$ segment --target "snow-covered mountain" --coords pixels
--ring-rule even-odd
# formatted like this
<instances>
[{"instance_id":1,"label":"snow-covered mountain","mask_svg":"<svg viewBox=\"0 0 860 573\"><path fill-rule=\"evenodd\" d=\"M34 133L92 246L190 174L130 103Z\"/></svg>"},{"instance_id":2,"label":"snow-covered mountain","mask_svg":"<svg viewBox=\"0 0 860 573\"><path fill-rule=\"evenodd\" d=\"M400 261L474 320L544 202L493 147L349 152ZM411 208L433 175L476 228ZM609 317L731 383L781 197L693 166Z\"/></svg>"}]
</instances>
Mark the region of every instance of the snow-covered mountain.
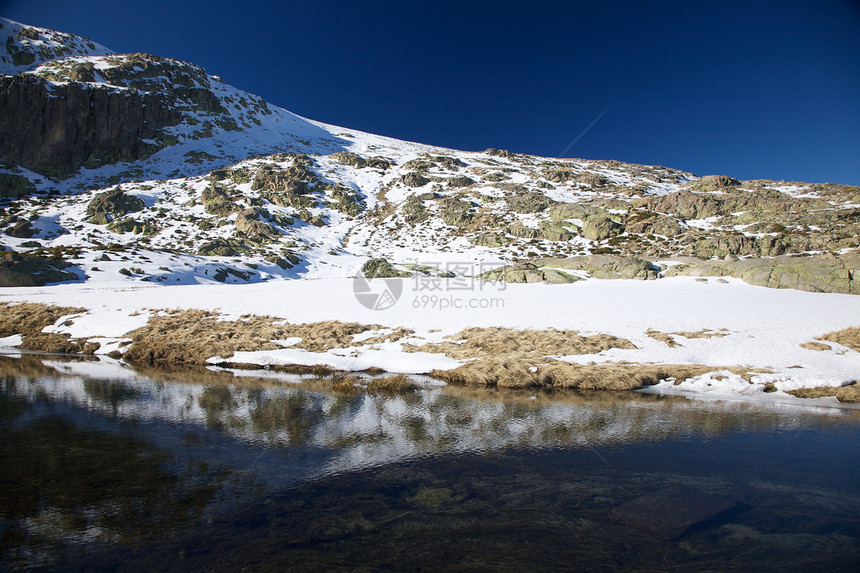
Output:
<instances>
[{"instance_id":1,"label":"snow-covered mountain","mask_svg":"<svg viewBox=\"0 0 860 573\"><path fill-rule=\"evenodd\" d=\"M0 37L7 49L0 61L0 194L3 204L0 240L7 250L0 267L6 284L37 284L76 277L99 283L148 281L176 284L351 276L370 258L385 258L394 265L392 272L475 274L475 263L509 265L492 276L514 281L572 281L581 276L652 278L663 272L736 275L757 284L858 293L853 274L860 232L860 189L841 185L767 181L741 181L725 176L700 177L674 169L595 160L546 158L500 151L464 152L396 140L305 119L229 85L194 64L147 54L118 54L83 38L0 19ZM805 267L815 258L815 272Z\"/></svg>"}]
</instances>

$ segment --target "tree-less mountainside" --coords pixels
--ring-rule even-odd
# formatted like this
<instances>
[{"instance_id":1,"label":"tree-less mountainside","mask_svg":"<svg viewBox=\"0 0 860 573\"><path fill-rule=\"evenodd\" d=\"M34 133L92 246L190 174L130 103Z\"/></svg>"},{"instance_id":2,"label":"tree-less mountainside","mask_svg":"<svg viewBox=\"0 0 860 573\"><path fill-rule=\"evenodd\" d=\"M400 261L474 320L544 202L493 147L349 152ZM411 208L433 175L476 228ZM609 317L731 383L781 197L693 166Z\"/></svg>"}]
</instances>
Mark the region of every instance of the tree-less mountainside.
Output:
<instances>
[{"instance_id":1,"label":"tree-less mountainside","mask_svg":"<svg viewBox=\"0 0 860 573\"><path fill-rule=\"evenodd\" d=\"M306 120L227 84L194 64L148 54L119 54L81 37L2 20L0 34L6 50L0 58L0 183L3 255L0 284L10 286L73 280L157 281L165 283L250 282L283 277L351 276L369 259L384 258L402 273L429 273L438 262L489 262L505 265L486 276L516 282L570 282L584 277L653 279L676 275L733 276L760 286L857 294L854 272L859 267L860 189L844 185L761 180L741 181L725 175L700 177L675 169L598 160L544 158L493 149L465 152L400 141Z\"/></svg>"},{"instance_id":2,"label":"tree-less mountainside","mask_svg":"<svg viewBox=\"0 0 860 573\"><path fill-rule=\"evenodd\" d=\"M858 333L860 248L860 188L837 184L739 179L608 160L546 158L501 150L460 151L393 139L305 119L228 84L195 64L144 53L118 54L87 39L0 19L0 38L7 46L0 62L0 278L0 348L97 355L103 368L176 366L242 373L248 369L365 373L343 384L364 386L371 374L424 375L453 384L506 388L653 390L795 400L799 396L847 403L860 401Z\"/></svg>"}]
</instances>

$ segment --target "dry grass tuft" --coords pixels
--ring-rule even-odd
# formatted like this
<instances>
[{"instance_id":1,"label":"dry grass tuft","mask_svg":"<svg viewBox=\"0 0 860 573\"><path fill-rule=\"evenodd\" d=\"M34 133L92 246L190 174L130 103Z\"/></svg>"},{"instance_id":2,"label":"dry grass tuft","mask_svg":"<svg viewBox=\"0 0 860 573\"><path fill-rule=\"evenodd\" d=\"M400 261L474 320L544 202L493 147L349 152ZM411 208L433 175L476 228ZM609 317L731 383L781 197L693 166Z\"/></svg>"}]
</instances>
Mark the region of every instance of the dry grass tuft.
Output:
<instances>
[{"instance_id":1,"label":"dry grass tuft","mask_svg":"<svg viewBox=\"0 0 860 573\"><path fill-rule=\"evenodd\" d=\"M22 335L22 343L19 347L26 350L60 353L77 354L83 353L92 354L100 345L88 343L84 340L74 340L67 334L45 333L41 332L45 327L55 325L61 317L86 312L83 308L52 306L35 303L0 303L0 338L18 334Z\"/></svg>"},{"instance_id":2,"label":"dry grass tuft","mask_svg":"<svg viewBox=\"0 0 860 573\"><path fill-rule=\"evenodd\" d=\"M855 382L841 387L829 387L803 388L786 392L800 398L819 398L823 397L834 396L840 401L846 403L860 403L860 384Z\"/></svg>"},{"instance_id":3,"label":"dry grass tuft","mask_svg":"<svg viewBox=\"0 0 860 573\"><path fill-rule=\"evenodd\" d=\"M602 334L586 337L574 331L544 330L516 330L497 327L481 328L466 328L442 343L419 346L404 344L404 352L430 352L443 353L452 358L459 359L521 356L525 354L532 354L541 356L593 354L612 348L633 349L637 348L630 341L610 335Z\"/></svg>"},{"instance_id":4,"label":"dry grass tuft","mask_svg":"<svg viewBox=\"0 0 860 573\"><path fill-rule=\"evenodd\" d=\"M831 346L820 342L807 342L800 345L801 347L807 349L815 351L821 351L832 350Z\"/></svg>"},{"instance_id":5,"label":"dry grass tuft","mask_svg":"<svg viewBox=\"0 0 860 573\"><path fill-rule=\"evenodd\" d=\"M716 337L720 338L728 335L728 332L722 331L703 330L697 331L685 331L665 333L649 329L645 334L654 339L663 342L670 347L677 347L684 346L675 340L673 336L679 336L690 339L712 338Z\"/></svg>"},{"instance_id":6,"label":"dry grass tuft","mask_svg":"<svg viewBox=\"0 0 860 573\"><path fill-rule=\"evenodd\" d=\"M335 377L332 386L333 391L340 394L351 395L355 394L359 391L361 383L361 378L349 375L340 375Z\"/></svg>"},{"instance_id":7,"label":"dry grass tuft","mask_svg":"<svg viewBox=\"0 0 860 573\"><path fill-rule=\"evenodd\" d=\"M677 347L682 346L674 340L670 334L657 331L649 329L646 333L646 335L656 340L663 342L670 347Z\"/></svg>"},{"instance_id":8,"label":"dry grass tuft","mask_svg":"<svg viewBox=\"0 0 860 573\"><path fill-rule=\"evenodd\" d=\"M228 358L238 351L276 350L283 347L273 341L296 337L303 339L293 347L315 352L323 352L330 349L354 346L353 337L357 334L382 328L378 325L365 325L332 321L296 325L285 323L281 319L267 316L245 316L236 321L220 320L216 313L198 310L185 310L151 317L147 325L129 334L133 341L123 356L126 361L135 364L204 364L208 358L215 356ZM404 328L384 337L393 341L412 333Z\"/></svg>"},{"instance_id":9,"label":"dry grass tuft","mask_svg":"<svg viewBox=\"0 0 860 573\"><path fill-rule=\"evenodd\" d=\"M829 333L817 338L817 340L824 340L838 343L856 351L860 351L860 327L854 327L852 328L847 328L840 331Z\"/></svg>"},{"instance_id":10,"label":"dry grass tuft","mask_svg":"<svg viewBox=\"0 0 860 573\"><path fill-rule=\"evenodd\" d=\"M699 365L648 365L624 363L589 365L572 364L560 361L550 361L539 365L536 360L520 359L489 358L469 362L453 370L431 372L432 376L452 384L459 385L507 388L553 388L595 390L632 390L655 384L670 377L680 381L712 371L729 370L744 377L749 381L752 374L764 371L738 368L727 368Z\"/></svg>"},{"instance_id":11,"label":"dry grass tuft","mask_svg":"<svg viewBox=\"0 0 860 573\"><path fill-rule=\"evenodd\" d=\"M385 394L389 394L412 391L418 387L404 374L398 374L396 375L366 379L351 375L340 375L336 376L332 385L332 390L341 394L352 395L364 389L367 393Z\"/></svg>"},{"instance_id":12,"label":"dry grass tuft","mask_svg":"<svg viewBox=\"0 0 860 573\"><path fill-rule=\"evenodd\" d=\"M418 387L404 373L391 376L372 378L366 382L366 388L369 393L394 393L412 391Z\"/></svg>"}]
</instances>

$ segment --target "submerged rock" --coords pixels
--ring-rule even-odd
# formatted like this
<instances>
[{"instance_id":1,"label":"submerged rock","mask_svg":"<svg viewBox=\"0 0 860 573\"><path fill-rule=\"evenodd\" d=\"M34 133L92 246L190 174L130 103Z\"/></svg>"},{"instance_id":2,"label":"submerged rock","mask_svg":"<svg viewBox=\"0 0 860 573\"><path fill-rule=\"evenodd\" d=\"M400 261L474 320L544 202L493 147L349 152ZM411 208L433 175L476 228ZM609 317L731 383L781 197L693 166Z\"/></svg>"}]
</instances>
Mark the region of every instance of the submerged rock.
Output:
<instances>
[{"instance_id":1,"label":"submerged rock","mask_svg":"<svg viewBox=\"0 0 860 573\"><path fill-rule=\"evenodd\" d=\"M737 503L727 497L703 492L695 488L679 485L675 485L647 494L614 508L609 514L610 518L620 523L645 531L662 539L670 540L680 537L692 527L703 523L735 507Z\"/></svg>"}]
</instances>

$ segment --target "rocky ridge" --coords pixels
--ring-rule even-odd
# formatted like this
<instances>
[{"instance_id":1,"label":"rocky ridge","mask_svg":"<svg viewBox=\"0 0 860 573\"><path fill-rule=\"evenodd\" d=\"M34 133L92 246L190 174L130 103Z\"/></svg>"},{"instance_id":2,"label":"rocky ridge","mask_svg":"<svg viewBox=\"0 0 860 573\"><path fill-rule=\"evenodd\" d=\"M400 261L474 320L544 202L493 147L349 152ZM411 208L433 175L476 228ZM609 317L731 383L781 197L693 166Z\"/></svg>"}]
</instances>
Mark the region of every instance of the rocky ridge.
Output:
<instances>
[{"instance_id":1,"label":"rocky ridge","mask_svg":"<svg viewBox=\"0 0 860 573\"><path fill-rule=\"evenodd\" d=\"M0 183L2 244L19 255L77 265L77 279L163 283L240 282L287 278L354 275L368 259L385 258L398 273L481 274L488 280L558 283L591 278L655 279L669 275L736 277L761 286L857 294L858 240L860 233L860 189L851 186L762 180L742 181L726 176L698 176L674 169L595 160L543 158L496 149L464 152L394 140L306 120L232 87L193 64L146 54L115 54L82 38L0 20L7 47L0 79Z\"/></svg>"}]
</instances>

